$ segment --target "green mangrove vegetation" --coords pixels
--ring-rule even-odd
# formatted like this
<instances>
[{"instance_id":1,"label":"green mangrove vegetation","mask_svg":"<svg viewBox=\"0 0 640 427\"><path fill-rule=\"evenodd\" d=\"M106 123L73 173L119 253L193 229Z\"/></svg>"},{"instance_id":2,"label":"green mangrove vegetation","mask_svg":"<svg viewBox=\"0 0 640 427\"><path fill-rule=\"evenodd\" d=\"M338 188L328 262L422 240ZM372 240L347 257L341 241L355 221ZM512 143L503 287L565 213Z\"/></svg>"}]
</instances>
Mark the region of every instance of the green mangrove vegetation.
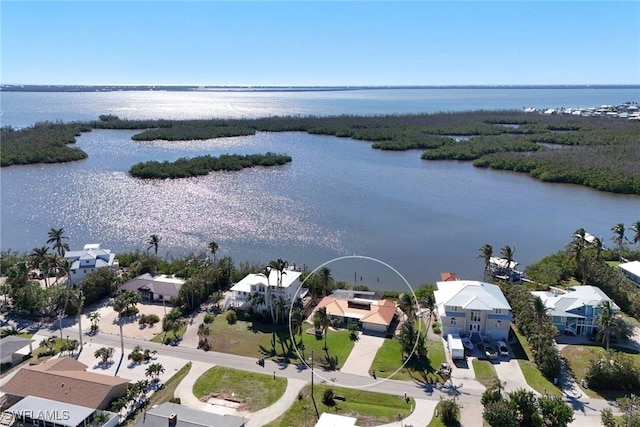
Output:
<instances>
[{"instance_id":1,"label":"green mangrove vegetation","mask_svg":"<svg viewBox=\"0 0 640 427\"><path fill-rule=\"evenodd\" d=\"M268 153L262 154L244 155L228 154L217 157L208 155L191 158L181 158L173 162L163 161L165 162L151 161L139 163L131 167L129 173L136 178L156 179L177 178L182 178L195 176L206 175L213 171L235 171L257 166L270 166L281 165L293 161L289 155Z\"/></svg>"},{"instance_id":2,"label":"green mangrove vegetation","mask_svg":"<svg viewBox=\"0 0 640 427\"><path fill-rule=\"evenodd\" d=\"M117 129L142 130L132 138L137 141L151 141L155 140L182 141L249 135L259 132L303 132L349 138L373 143L371 148L385 150L423 150L422 159L427 160L458 160L473 161L474 166L526 173L541 181L578 184L609 192L640 195L640 122L615 118L536 114L517 111L475 111L465 112L405 115L306 117L283 116L252 119L168 120L125 120L112 115L102 115L95 121L84 123L40 123L18 131L9 127L2 128L0 157L2 166L32 163L73 161L86 157L85 153L76 148L68 147L79 133L97 129ZM184 176L201 175L201 160L197 159L188 166L199 170ZM143 168L136 164L135 169L161 169L156 162ZM188 168L181 163L180 169Z\"/></svg>"}]
</instances>

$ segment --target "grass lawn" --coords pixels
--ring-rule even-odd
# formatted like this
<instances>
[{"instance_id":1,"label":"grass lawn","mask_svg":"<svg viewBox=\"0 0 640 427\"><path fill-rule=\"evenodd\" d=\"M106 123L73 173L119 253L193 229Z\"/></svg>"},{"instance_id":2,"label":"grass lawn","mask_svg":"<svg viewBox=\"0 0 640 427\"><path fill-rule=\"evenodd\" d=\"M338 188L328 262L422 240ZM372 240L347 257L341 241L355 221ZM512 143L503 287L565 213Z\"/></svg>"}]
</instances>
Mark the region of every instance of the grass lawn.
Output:
<instances>
[{"instance_id":1,"label":"grass lawn","mask_svg":"<svg viewBox=\"0 0 640 427\"><path fill-rule=\"evenodd\" d=\"M218 316L210 325L210 350L258 358L270 358L277 362L294 363L299 362L299 357L290 339L288 325L282 325L264 324L240 319L234 324L229 324L223 316ZM308 364L312 349L314 353L314 363L319 366L331 369L334 363L336 367L342 367L354 344L347 330L334 331L330 329L327 336L328 352L324 350L324 337L318 338L314 335L303 333L302 338L304 349L300 348L301 356L305 357ZM296 343L301 339L296 335Z\"/></svg>"},{"instance_id":2,"label":"grass lawn","mask_svg":"<svg viewBox=\"0 0 640 427\"><path fill-rule=\"evenodd\" d=\"M412 398L407 403L403 397L355 389L332 387L325 385L316 385L314 392L318 413L328 412L358 418L358 426L375 426L387 423L396 422L399 413L403 419L408 416L416 403ZM317 420L313 402L311 398L310 384L301 391L302 399L298 400L281 416L266 426L270 427L285 426L308 427L314 426ZM328 388L332 388L335 394L344 397L345 401L335 400L335 405L327 406L322 401L323 391Z\"/></svg>"},{"instance_id":3,"label":"grass lawn","mask_svg":"<svg viewBox=\"0 0 640 427\"><path fill-rule=\"evenodd\" d=\"M496 379L498 378L495 369L493 365L490 361L486 360L482 360L474 359L472 362L474 371L477 379L481 384L488 388L489 388L494 384Z\"/></svg>"},{"instance_id":4,"label":"grass lawn","mask_svg":"<svg viewBox=\"0 0 640 427\"><path fill-rule=\"evenodd\" d=\"M191 363L189 362L173 375L169 380L165 382L162 388L151 395L149 402L148 407L152 407L154 405L159 405L168 401L174 397L176 388L188 373L191 367ZM144 415L144 411L138 411L135 416L125 421L124 425L134 426Z\"/></svg>"},{"instance_id":5,"label":"grass lawn","mask_svg":"<svg viewBox=\"0 0 640 427\"><path fill-rule=\"evenodd\" d=\"M527 383L540 394L546 394L554 396L562 396L562 391L550 381L544 377L534 364L532 352L526 339L516 328L512 328L517 339L516 343L511 343L511 348L519 364Z\"/></svg>"},{"instance_id":6,"label":"grass lawn","mask_svg":"<svg viewBox=\"0 0 640 427\"><path fill-rule=\"evenodd\" d=\"M395 373L403 363L401 357L401 346L399 341L396 337L389 339L385 339L383 345L378 351L371 366L375 370L378 377L388 378L393 375L393 379L400 380L414 380L432 382L444 382L444 380L434 372L439 368L441 362L445 360L444 350L440 341L427 341L427 360L419 361L412 359L399 371Z\"/></svg>"},{"instance_id":7,"label":"grass lawn","mask_svg":"<svg viewBox=\"0 0 640 427\"><path fill-rule=\"evenodd\" d=\"M175 333L172 331L170 331L166 333L166 337L171 340L177 339L178 340L183 336L186 331L187 326L184 323L179 330ZM163 339L165 338L165 334L164 330L153 337L150 341L158 343L163 343Z\"/></svg>"},{"instance_id":8,"label":"grass lawn","mask_svg":"<svg viewBox=\"0 0 640 427\"><path fill-rule=\"evenodd\" d=\"M201 398L206 395L210 394L219 393L227 397L232 396L240 401L245 403L245 407L248 411L253 412L262 409L275 403L283 394L286 388L287 380L281 376L275 378L271 375L260 374L232 369L219 367L213 367L201 376L195 383L193 387L193 393L197 398Z\"/></svg>"},{"instance_id":9,"label":"grass lawn","mask_svg":"<svg viewBox=\"0 0 640 427\"><path fill-rule=\"evenodd\" d=\"M585 377L587 371L590 365L590 361L595 357L605 355L605 349L597 345L571 345L563 348L561 354L566 359L574 377L578 382ZM599 392L588 388L582 388L589 397L597 398L614 399L624 395L628 395L628 392L617 392L614 390L603 390ZM619 348L615 349L626 352L629 356L633 358L636 366L640 367L640 354L627 349Z\"/></svg>"}]
</instances>

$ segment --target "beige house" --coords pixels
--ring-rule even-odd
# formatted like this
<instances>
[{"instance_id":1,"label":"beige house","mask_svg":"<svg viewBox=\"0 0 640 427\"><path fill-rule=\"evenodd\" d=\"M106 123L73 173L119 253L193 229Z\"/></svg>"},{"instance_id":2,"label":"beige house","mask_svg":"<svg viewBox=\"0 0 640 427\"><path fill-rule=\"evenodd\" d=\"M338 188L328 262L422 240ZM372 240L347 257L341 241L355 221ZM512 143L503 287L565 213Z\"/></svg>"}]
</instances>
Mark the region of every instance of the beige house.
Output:
<instances>
[{"instance_id":1,"label":"beige house","mask_svg":"<svg viewBox=\"0 0 640 427\"><path fill-rule=\"evenodd\" d=\"M336 291L331 295L323 298L316 308L316 310L325 307L328 317L332 320L338 319L344 328L351 323L356 323L361 327L364 332L371 332L382 333L387 332L396 314L396 304L391 301L377 298L374 292L344 291Z\"/></svg>"}]
</instances>

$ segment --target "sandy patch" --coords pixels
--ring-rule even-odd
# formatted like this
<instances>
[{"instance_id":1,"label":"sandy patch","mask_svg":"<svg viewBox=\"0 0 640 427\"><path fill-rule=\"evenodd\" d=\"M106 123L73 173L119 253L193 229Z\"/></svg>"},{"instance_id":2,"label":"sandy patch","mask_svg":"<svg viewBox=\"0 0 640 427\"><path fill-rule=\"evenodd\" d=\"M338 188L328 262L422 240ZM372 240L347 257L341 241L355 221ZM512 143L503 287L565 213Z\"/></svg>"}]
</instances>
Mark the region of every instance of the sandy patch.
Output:
<instances>
[{"instance_id":1,"label":"sandy patch","mask_svg":"<svg viewBox=\"0 0 640 427\"><path fill-rule=\"evenodd\" d=\"M162 332L162 320L165 315L165 309L162 305L138 303L139 315L135 318L128 318L124 320L123 327L123 333L124 337L145 340L149 340L158 334ZM110 306L102 307L98 310L101 315L98 325L101 333L116 335L120 334L117 318L117 314ZM139 316L143 314L155 314L160 318L160 322L156 323L153 327L146 326L142 327L138 323ZM83 331L89 331L91 324L86 315L83 315ZM167 313L172 307L166 307Z\"/></svg>"}]
</instances>

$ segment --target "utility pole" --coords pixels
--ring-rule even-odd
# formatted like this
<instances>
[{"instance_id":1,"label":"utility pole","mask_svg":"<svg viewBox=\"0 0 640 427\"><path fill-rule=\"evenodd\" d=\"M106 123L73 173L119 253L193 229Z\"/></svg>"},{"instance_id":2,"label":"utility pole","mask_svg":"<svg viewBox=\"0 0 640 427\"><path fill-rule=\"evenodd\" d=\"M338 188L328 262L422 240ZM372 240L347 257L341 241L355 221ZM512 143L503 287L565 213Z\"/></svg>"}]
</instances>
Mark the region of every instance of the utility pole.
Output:
<instances>
[{"instance_id":1,"label":"utility pole","mask_svg":"<svg viewBox=\"0 0 640 427\"><path fill-rule=\"evenodd\" d=\"M83 337L81 319L82 321L82 310L84 302L84 297L83 292L82 290L78 290L78 315L79 337L79 352L81 352L83 348Z\"/></svg>"},{"instance_id":2,"label":"utility pole","mask_svg":"<svg viewBox=\"0 0 640 427\"><path fill-rule=\"evenodd\" d=\"M314 388L314 352L312 348L311 353L311 395L315 410L317 418L318 420L319 418L319 412L315 401Z\"/></svg>"}]
</instances>

